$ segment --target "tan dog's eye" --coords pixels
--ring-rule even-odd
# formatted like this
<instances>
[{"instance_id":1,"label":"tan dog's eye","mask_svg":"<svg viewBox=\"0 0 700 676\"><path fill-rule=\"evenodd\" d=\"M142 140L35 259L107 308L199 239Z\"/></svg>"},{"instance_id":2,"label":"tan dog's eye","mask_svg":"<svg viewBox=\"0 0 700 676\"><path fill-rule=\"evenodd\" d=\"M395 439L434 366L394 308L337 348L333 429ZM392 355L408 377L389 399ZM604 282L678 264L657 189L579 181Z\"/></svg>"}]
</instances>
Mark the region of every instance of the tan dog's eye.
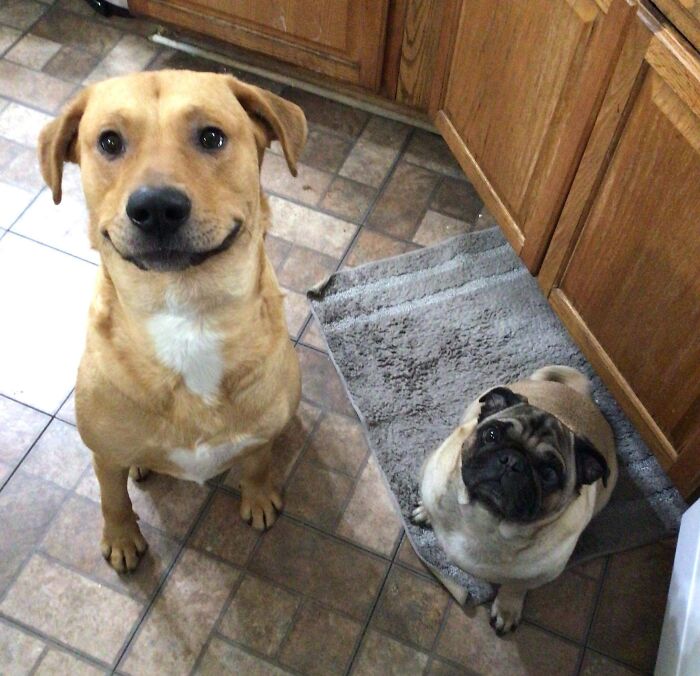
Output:
<instances>
[{"instance_id":1,"label":"tan dog's eye","mask_svg":"<svg viewBox=\"0 0 700 676\"><path fill-rule=\"evenodd\" d=\"M207 150L216 150L222 148L226 141L226 137L223 131L215 127L207 127L202 129L199 136L199 142L202 147Z\"/></svg>"},{"instance_id":2,"label":"tan dog's eye","mask_svg":"<svg viewBox=\"0 0 700 676\"><path fill-rule=\"evenodd\" d=\"M100 147L105 154L112 156L120 155L124 149L124 144L123 139L120 134L112 130L109 130L102 133L99 138L99 143Z\"/></svg>"}]
</instances>

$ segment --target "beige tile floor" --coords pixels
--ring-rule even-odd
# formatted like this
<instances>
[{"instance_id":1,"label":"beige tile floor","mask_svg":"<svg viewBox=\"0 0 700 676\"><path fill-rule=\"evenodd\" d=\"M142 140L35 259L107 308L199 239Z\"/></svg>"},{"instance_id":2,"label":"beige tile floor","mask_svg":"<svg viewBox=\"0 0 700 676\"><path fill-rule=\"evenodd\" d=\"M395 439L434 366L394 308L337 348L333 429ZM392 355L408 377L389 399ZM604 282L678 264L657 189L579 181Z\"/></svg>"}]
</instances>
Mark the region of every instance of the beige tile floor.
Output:
<instances>
[{"instance_id":1,"label":"beige tile floor","mask_svg":"<svg viewBox=\"0 0 700 676\"><path fill-rule=\"evenodd\" d=\"M264 163L263 182L271 196L274 224L267 246L282 284L286 287L289 327L303 366L303 402L293 426L278 443L278 479L286 484L286 513L269 533L260 536L239 521L236 472L206 487L156 476L130 490L151 547L137 574L119 577L100 559L98 492L88 453L76 433L71 394L96 259L85 242L85 213L76 170L67 171L63 204L55 208L39 177L34 154L38 130L83 83L137 69L169 67L220 68L156 46L144 38L155 28L147 22L99 19L81 0L3 0L0 11L0 673L88 674L109 672L155 674L203 673L514 674L630 674L652 670L673 557L673 544L659 544L597 561L572 571L528 598L523 626L510 638L498 640L487 625L485 608L462 610L417 562L402 534L399 520L310 315L304 289L337 268L411 250L490 223L480 201L439 138L419 130L270 82L267 86L304 106L312 130L296 182L273 146Z\"/></svg>"}]
</instances>

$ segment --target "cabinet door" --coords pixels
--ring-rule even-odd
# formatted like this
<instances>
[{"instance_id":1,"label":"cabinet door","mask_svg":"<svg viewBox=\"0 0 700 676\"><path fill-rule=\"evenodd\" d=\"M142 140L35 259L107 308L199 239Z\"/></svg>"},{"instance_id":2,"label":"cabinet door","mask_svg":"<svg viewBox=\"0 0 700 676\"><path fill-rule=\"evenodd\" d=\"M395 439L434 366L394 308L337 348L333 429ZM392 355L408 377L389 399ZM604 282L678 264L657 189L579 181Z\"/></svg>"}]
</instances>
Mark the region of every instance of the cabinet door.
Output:
<instances>
[{"instance_id":1,"label":"cabinet door","mask_svg":"<svg viewBox=\"0 0 700 676\"><path fill-rule=\"evenodd\" d=\"M533 272L539 267L597 112L622 42L625 28L633 17L633 7L624 0L510 0L501 3L490 0L470 0L463 2L457 36L442 107L435 122L465 170L481 194L518 253Z\"/></svg>"},{"instance_id":2,"label":"cabinet door","mask_svg":"<svg viewBox=\"0 0 700 676\"><path fill-rule=\"evenodd\" d=\"M130 0L132 11L218 38L233 44L265 54L339 80L362 86L373 91L379 89L388 0L320 0L314 3L307 0Z\"/></svg>"},{"instance_id":3,"label":"cabinet door","mask_svg":"<svg viewBox=\"0 0 700 676\"><path fill-rule=\"evenodd\" d=\"M687 494L700 483L700 61L696 53L664 26L647 27L647 44L621 117L596 192L582 217L583 225L572 252L551 293L550 300L682 491Z\"/></svg>"}]
</instances>

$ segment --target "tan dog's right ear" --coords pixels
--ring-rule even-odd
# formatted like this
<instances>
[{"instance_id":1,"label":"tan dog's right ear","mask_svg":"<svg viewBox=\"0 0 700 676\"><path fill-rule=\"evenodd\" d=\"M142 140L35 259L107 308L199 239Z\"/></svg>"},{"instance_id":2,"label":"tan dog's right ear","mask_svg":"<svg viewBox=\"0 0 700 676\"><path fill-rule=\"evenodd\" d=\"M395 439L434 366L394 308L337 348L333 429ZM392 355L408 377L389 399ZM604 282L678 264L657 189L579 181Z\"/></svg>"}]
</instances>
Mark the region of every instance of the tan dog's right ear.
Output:
<instances>
[{"instance_id":1,"label":"tan dog's right ear","mask_svg":"<svg viewBox=\"0 0 700 676\"><path fill-rule=\"evenodd\" d=\"M67 105L59 116L51 122L44 126L39 135L38 151L42 176L52 192L54 204L59 204L62 196L62 186L63 164L67 162L79 163L76 146L78 127L86 106L88 96L87 90L83 90Z\"/></svg>"}]
</instances>

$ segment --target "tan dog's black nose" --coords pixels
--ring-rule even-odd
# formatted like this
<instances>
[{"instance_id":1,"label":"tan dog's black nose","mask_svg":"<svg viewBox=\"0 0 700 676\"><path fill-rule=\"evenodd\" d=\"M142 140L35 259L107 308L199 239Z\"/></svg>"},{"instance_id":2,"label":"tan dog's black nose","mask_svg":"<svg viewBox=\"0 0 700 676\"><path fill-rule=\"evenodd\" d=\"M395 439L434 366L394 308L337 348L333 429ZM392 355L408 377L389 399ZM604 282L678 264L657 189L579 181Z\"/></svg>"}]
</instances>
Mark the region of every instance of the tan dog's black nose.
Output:
<instances>
[{"instance_id":1,"label":"tan dog's black nose","mask_svg":"<svg viewBox=\"0 0 700 676\"><path fill-rule=\"evenodd\" d=\"M191 212L191 202L187 195L175 188L167 186L156 187L152 186L142 186L133 192L129 197L126 208L126 212L132 223L146 234L156 236L160 238L166 238L174 233L188 220Z\"/></svg>"}]
</instances>

